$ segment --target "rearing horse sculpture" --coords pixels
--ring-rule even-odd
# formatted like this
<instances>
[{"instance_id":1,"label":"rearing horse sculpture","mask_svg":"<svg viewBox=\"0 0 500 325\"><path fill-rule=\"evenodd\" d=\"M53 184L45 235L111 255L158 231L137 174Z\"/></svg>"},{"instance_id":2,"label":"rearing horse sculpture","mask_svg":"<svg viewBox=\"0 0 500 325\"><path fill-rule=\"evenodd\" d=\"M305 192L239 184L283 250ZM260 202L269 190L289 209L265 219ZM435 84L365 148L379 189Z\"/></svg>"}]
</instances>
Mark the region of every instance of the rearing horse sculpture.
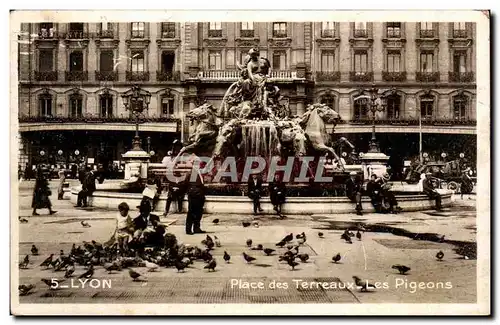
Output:
<instances>
[{"instance_id":1,"label":"rearing horse sculpture","mask_svg":"<svg viewBox=\"0 0 500 325\"><path fill-rule=\"evenodd\" d=\"M211 146L213 146L218 133L220 123L216 115L216 109L210 104L206 103L190 111L186 116L190 121L192 123L196 123L195 130L188 140L189 144L183 147L180 151L177 157L181 156L184 153L197 153L199 154L202 149L209 151Z\"/></svg>"},{"instance_id":2,"label":"rearing horse sculpture","mask_svg":"<svg viewBox=\"0 0 500 325\"><path fill-rule=\"evenodd\" d=\"M327 145L329 141L329 136L326 130L326 123L336 123L340 118L339 114L325 104L314 104L308 106L305 114L301 117L301 121L300 123L304 130L312 147L317 151L322 152L329 152L337 161L340 167L344 170L344 167L340 159L332 147Z\"/></svg>"}]
</instances>

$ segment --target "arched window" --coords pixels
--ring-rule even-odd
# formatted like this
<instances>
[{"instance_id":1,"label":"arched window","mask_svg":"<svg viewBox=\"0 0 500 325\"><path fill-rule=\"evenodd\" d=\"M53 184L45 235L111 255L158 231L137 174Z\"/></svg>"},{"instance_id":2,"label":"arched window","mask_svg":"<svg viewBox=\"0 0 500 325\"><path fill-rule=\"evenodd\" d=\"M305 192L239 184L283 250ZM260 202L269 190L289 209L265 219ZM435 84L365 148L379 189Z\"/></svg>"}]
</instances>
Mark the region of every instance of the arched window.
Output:
<instances>
[{"instance_id":1,"label":"arched window","mask_svg":"<svg viewBox=\"0 0 500 325\"><path fill-rule=\"evenodd\" d=\"M70 117L82 117L83 113L83 98L81 94L75 93L70 96L69 101L69 113Z\"/></svg>"},{"instance_id":2,"label":"arched window","mask_svg":"<svg viewBox=\"0 0 500 325\"><path fill-rule=\"evenodd\" d=\"M335 104L335 97L332 95L328 94L321 97L320 102L322 104L324 104L333 109L336 111L337 111L337 108Z\"/></svg>"},{"instance_id":3,"label":"arched window","mask_svg":"<svg viewBox=\"0 0 500 325\"><path fill-rule=\"evenodd\" d=\"M108 117L108 118L113 116L113 96L107 92L105 92L100 96L99 100L100 112L100 117Z\"/></svg>"},{"instance_id":4,"label":"arched window","mask_svg":"<svg viewBox=\"0 0 500 325\"><path fill-rule=\"evenodd\" d=\"M432 119L434 110L434 96L430 95L425 95L420 98L420 108L421 118L424 119Z\"/></svg>"},{"instance_id":5,"label":"arched window","mask_svg":"<svg viewBox=\"0 0 500 325\"><path fill-rule=\"evenodd\" d=\"M453 118L456 120L462 120L467 118L468 106L468 97L462 94L458 95L453 97Z\"/></svg>"},{"instance_id":6,"label":"arched window","mask_svg":"<svg viewBox=\"0 0 500 325\"><path fill-rule=\"evenodd\" d=\"M369 116L367 115L368 109L368 104L366 100L367 99L360 98L362 99L355 100L354 103L354 111L353 118L354 120L365 119Z\"/></svg>"},{"instance_id":7,"label":"arched window","mask_svg":"<svg viewBox=\"0 0 500 325\"><path fill-rule=\"evenodd\" d=\"M175 109L174 111L175 105L175 101L173 97L173 96L166 94L168 95L163 96L161 100L162 110L162 116L165 117L173 117L175 113Z\"/></svg>"},{"instance_id":8,"label":"arched window","mask_svg":"<svg viewBox=\"0 0 500 325\"><path fill-rule=\"evenodd\" d=\"M401 96L400 96L396 94L392 94L387 97L387 118L390 119L399 119L400 115Z\"/></svg>"},{"instance_id":9,"label":"arched window","mask_svg":"<svg viewBox=\"0 0 500 325\"><path fill-rule=\"evenodd\" d=\"M39 96L39 115L42 116L52 116L52 112L53 100L52 96L48 93L44 93Z\"/></svg>"}]
</instances>

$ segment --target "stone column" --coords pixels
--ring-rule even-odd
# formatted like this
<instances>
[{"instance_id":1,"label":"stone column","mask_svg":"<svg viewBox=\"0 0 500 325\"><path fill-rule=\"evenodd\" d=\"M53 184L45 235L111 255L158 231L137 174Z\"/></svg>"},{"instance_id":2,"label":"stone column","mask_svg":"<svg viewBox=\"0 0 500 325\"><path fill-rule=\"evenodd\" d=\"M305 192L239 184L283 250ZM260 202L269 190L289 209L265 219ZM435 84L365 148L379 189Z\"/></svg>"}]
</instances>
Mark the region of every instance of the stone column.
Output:
<instances>
[{"instance_id":1,"label":"stone column","mask_svg":"<svg viewBox=\"0 0 500 325\"><path fill-rule=\"evenodd\" d=\"M305 112L305 99L306 101L305 87L303 84L299 84L297 85L296 96L296 102L297 112L296 114L300 116L304 114Z\"/></svg>"}]
</instances>

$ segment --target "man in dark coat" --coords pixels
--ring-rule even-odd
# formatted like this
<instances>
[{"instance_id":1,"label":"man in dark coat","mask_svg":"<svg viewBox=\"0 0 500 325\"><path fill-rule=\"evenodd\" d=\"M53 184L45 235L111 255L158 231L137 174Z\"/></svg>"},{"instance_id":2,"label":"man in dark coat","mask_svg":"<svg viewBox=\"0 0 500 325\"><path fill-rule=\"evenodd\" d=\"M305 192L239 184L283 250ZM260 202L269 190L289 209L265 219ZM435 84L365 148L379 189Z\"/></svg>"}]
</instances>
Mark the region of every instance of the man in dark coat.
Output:
<instances>
[{"instance_id":1,"label":"man in dark coat","mask_svg":"<svg viewBox=\"0 0 500 325\"><path fill-rule=\"evenodd\" d=\"M384 212L383 211L381 204L382 204L381 185L380 181L377 179L377 175L373 173L370 177L370 181L367 183L366 190L367 195L370 197L372 205L376 209L374 210L378 213Z\"/></svg>"},{"instance_id":2,"label":"man in dark coat","mask_svg":"<svg viewBox=\"0 0 500 325\"><path fill-rule=\"evenodd\" d=\"M278 174L276 174L273 181L269 184L269 189L270 199L274 209L277 213L280 218L283 218L282 213L282 206L285 201L286 197L286 188L284 183L281 178Z\"/></svg>"},{"instance_id":3,"label":"man in dark coat","mask_svg":"<svg viewBox=\"0 0 500 325\"><path fill-rule=\"evenodd\" d=\"M138 206L140 214L133 220L134 230L134 238L129 246L140 251L147 245L159 246L160 247L164 244L163 237L165 230L165 226L161 225L159 216L151 213L151 205L148 200L142 200L140 205Z\"/></svg>"},{"instance_id":4,"label":"man in dark coat","mask_svg":"<svg viewBox=\"0 0 500 325\"><path fill-rule=\"evenodd\" d=\"M96 185L95 183L96 179L95 176L95 172L91 169L86 175L83 181L82 185L82 189L78 194L77 204L76 207L87 207L88 203L87 200L89 196L91 196L96 189Z\"/></svg>"},{"instance_id":5,"label":"man in dark coat","mask_svg":"<svg viewBox=\"0 0 500 325\"><path fill-rule=\"evenodd\" d=\"M201 228L201 219L202 219L205 201L205 187L203 181L202 176L198 173L195 183L190 181L191 176L189 174L186 178L186 182L188 183L188 188L187 192L188 198L188 210L186 220L186 234L191 235L195 233L206 233Z\"/></svg>"},{"instance_id":6,"label":"man in dark coat","mask_svg":"<svg viewBox=\"0 0 500 325\"><path fill-rule=\"evenodd\" d=\"M254 214L257 214L257 212L262 212L263 210L261 207L260 202L260 198L262 195L263 190L262 189L262 178L257 174L252 174L252 176L248 181L248 196L253 202L253 206Z\"/></svg>"},{"instance_id":7,"label":"man in dark coat","mask_svg":"<svg viewBox=\"0 0 500 325\"><path fill-rule=\"evenodd\" d=\"M441 202L441 196L436 190L432 181L432 174L430 173L426 173L426 176L422 184L423 188L423 192L431 199L435 199L436 203L436 210L440 211L442 209Z\"/></svg>"},{"instance_id":8,"label":"man in dark coat","mask_svg":"<svg viewBox=\"0 0 500 325\"><path fill-rule=\"evenodd\" d=\"M39 167L37 170L35 185L33 194L32 205L33 210L32 215L39 215L35 210L40 209L46 208L49 210L49 214L53 214L57 212L57 211L52 210L51 202L49 196L51 195L51 191L49 188L48 182L44 174L43 170Z\"/></svg>"},{"instance_id":9,"label":"man in dark coat","mask_svg":"<svg viewBox=\"0 0 500 325\"><path fill-rule=\"evenodd\" d=\"M361 200L362 190L362 186L361 182L358 178L356 172L352 172L351 171L350 176L345 185L346 187L346 194L347 196L351 201L356 203L356 212L358 215L362 215L362 205Z\"/></svg>"}]
</instances>

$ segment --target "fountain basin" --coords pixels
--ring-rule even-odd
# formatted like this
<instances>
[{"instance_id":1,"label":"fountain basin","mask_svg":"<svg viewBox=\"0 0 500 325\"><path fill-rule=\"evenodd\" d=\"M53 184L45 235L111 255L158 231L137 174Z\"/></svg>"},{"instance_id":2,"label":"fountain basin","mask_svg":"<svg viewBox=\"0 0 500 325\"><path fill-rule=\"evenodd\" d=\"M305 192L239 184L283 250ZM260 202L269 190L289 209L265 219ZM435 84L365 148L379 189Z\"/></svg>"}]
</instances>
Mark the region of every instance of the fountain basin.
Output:
<instances>
[{"instance_id":1,"label":"fountain basin","mask_svg":"<svg viewBox=\"0 0 500 325\"><path fill-rule=\"evenodd\" d=\"M331 214L350 213L354 212L355 204L345 197L289 197L283 207L283 214L288 215L321 214ZM251 214L253 211L253 206L251 200L245 196L224 196L208 195L206 198L205 209L205 213L217 214L220 213L243 214ZM122 202L126 202L132 210L136 210L142 198L142 193L132 193L105 191L97 190L89 199L89 204L93 207L105 209L117 210L118 205ZM429 199L426 195L413 192L401 192L396 195L399 206L405 211L419 211L433 209L435 201ZM265 214L273 214L275 213L271 204L269 197L262 197L261 204ZM442 206L446 207L451 205L453 192L446 190L441 190L442 196ZM167 197L166 193L162 193L155 211L159 214L164 211ZM371 204L369 197L363 197L363 212L375 212ZM79 188L71 188L70 201L76 205ZM184 202L184 211L187 211L187 199ZM175 207L171 207L172 211L175 211Z\"/></svg>"}]
</instances>

